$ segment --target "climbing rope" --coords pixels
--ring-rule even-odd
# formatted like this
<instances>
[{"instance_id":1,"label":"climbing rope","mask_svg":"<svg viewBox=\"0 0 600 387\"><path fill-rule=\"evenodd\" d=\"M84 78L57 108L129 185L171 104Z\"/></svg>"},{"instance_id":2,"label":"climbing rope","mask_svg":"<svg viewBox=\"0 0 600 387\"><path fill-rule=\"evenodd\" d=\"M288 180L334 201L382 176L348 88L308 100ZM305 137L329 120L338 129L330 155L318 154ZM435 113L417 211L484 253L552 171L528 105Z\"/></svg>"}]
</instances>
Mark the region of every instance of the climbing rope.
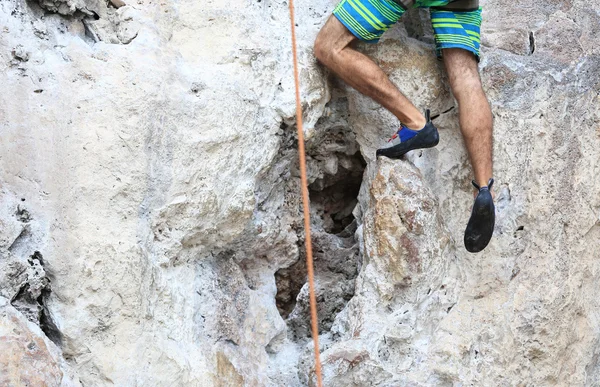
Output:
<instances>
[{"instance_id":1,"label":"climbing rope","mask_svg":"<svg viewBox=\"0 0 600 387\"><path fill-rule=\"evenodd\" d=\"M312 334L314 345L315 367L315 371L318 387L322 387L321 365L320 360L318 334L318 325L314 279L312 248L310 225L309 198L306 171L306 163L302 114L302 110L300 98L300 91L297 52L295 25L294 4L294 0L289 0L289 7L291 27L292 48L295 88L298 145L300 164L301 186L303 205L305 237L306 259L309 287L309 292Z\"/></svg>"}]
</instances>

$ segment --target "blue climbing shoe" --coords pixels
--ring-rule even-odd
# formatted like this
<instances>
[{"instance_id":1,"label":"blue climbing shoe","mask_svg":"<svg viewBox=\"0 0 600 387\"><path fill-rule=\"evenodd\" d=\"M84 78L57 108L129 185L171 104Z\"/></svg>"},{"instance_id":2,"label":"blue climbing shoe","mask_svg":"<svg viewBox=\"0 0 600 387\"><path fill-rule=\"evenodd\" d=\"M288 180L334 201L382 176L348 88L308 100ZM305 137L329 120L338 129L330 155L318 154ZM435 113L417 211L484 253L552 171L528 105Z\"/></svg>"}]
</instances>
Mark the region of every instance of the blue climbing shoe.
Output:
<instances>
[{"instance_id":1,"label":"blue climbing shoe","mask_svg":"<svg viewBox=\"0 0 600 387\"><path fill-rule=\"evenodd\" d=\"M439 134L437 129L430 120L430 111L426 110L426 124L423 129L417 131L408 128L403 125L401 127L395 135L389 141L392 145L389 147L383 148L376 150L376 156L385 156L392 159L398 159L408 152L413 150L434 147L439 143Z\"/></svg>"},{"instance_id":2,"label":"blue climbing shoe","mask_svg":"<svg viewBox=\"0 0 600 387\"><path fill-rule=\"evenodd\" d=\"M492 195L490 191L495 180L491 179L488 182L488 186L480 187L473 181L472 183L479 191L474 203L471 215L465 231L464 240L465 247L469 252L474 253L482 251L488 244L492 237L495 223L495 208Z\"/></svg>"}]
</instances>

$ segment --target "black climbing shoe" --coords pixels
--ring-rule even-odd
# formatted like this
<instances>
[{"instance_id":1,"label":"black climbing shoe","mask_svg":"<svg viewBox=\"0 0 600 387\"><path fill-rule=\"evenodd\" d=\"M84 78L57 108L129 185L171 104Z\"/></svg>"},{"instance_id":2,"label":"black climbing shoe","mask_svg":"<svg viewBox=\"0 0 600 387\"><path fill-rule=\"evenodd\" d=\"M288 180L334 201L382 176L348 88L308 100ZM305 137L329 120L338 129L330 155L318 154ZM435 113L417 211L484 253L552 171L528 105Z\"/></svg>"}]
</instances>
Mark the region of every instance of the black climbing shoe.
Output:
<instances>
[{"instance_id":1,"label":"black climbing shoe","mask_svg":"<svg viewBox=\"0 0 600 387\"><path fill-rule=\"evenodd\" d=\"M492 237L495 221L495 208L492 195L490 191L495 180L490 179L487 187L480 187L473 181L472 183L479 191L474 203L471 215L465 231L464 240L465 247L469 252L476 253L482 251L488 244Z\"/></svg>"},{"instance_id":2,"label":"black climbing shoe","mask_svg":"<svg viewBox=\"0 0 600 387\"><path fill-rule=\"evenodd\" d=\"M423 129L416 131L410 129L402 126L394 136L389 140L393 145L389 147L378 149L375 156L385 156L392 159L398 159L408 152L417 149L430 148L436 146L439 142L439 134L437 129L430 120L430 111L426 110L426 124ZM401 139L409 137L411 138L404 140Z\"/></svg>"}]
</instances>

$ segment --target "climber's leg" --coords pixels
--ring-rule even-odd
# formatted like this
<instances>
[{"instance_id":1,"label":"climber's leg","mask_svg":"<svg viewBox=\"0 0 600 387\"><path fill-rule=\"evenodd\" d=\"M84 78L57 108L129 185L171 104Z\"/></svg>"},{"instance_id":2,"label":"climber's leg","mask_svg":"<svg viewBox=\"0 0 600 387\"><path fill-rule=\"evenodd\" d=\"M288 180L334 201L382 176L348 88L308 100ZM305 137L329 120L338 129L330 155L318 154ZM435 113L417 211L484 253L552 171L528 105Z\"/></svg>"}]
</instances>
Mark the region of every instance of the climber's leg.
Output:
<instances>
[{"instance_id":1,"label":"climber's leg","mask_svg":"<svg viewBox=\"0 0 600 387\"><path fill-rule=\"evenodd\" d=\"M443 49L443 57L452 91L458 103L460 126L474 172L476 185L479 191L473 207L471 216L466 229L464 239L465 246L469 252L478 252L484 249L490 241L493 233L495 218L493 199L490 191L492 183L492 116L490 107L482 87L475 56L471 52L458 48Z\"/></svg>"},{"instance_id":2,"label":"climber's leg","mask_svg":"<svg viewBox=\"0 0 600 387\"><path fill-rule=\"evenodd\" d=\"M367 56L353 49L350 44L358 38L372 42L376 42L387 27L376 29L358 16L351 13L353 9L347 0L343 0L337 8L319 33L315 42L314 52L317 59L341 78L348 84L364 94L372 98L394 114L406 127L417 130L423 128L426 123L425 117L398 89L389 79L385 73ZM403 11L399 7L388 11L400 17ZM396 22L380 17L389 26ZM371 2L363 1L364 6L369 6ZM362 0L352 0L353 4ZM349 25L355 28L349 29ZM371 11L377 15L375 11Z\"/></svg>"},{"instance_id":3,"label":"climber's leg","mask_svg":"<svg viewBox=\"0 0 600 387\"><path fill-rule=\"evenodd\" d=\"M495 211L491 189L493 183L492 174L492 127L493 123L490 106L483 90L478 70L478 65L480 42L481 8L472 11L461 12L431 9L431 19L435 35L437 54L443 58L451 88L458 104L460 127L470 159L475 178L474 184L478 191L464 237L465 248L471 252L478 252L484 249L492 238L495 220Z\"/></svg>"},{"instance_id":4,"label":"climber's leg","mask_svg":"<svg viewBox=\"0 0 600 387\"><path fill-rule=\"evenodd\" d=\"M452 91L458 103L460 124L461 129L473 168L476 183L480 186L486 186L492 175L492 117L490 107L482 87L478 69L480 41L481 8L473 11L461 12L431 9L431 19L435 37L437 54L443 58Z\"/></svg>"},{"instance_id":5,"label":"climber's leg","mask_svg":"<svg viewBox=\"0 0 600 387\"><path fill-rule=\"evenodd\" d=\"M482 87L477 64L475 57L468 51L454 48L454 49L443 49L443 57L452 91L458 103L460 127L471 162L476 182L479 186L486 186L492 175L492 116L489 104Z\"/></svg>"}]
</instances>

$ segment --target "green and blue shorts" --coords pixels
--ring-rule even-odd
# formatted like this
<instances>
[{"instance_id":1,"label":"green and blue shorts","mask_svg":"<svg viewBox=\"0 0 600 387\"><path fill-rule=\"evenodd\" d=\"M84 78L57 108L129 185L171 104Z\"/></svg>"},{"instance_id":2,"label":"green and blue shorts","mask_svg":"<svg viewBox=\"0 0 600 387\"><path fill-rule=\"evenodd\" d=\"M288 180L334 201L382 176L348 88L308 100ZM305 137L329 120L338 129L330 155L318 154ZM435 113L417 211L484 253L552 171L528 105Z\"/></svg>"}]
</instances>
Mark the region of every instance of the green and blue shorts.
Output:
<instances>
[{"instance_id":1,"label":"green and blue shorts","mask_svg":"<svg viewBox=\"0 0 600 387\"><path fill-rule=\"evenodd\" d=\"M435 7L442 7L452 2L452 0L415 0L413 7L424 8L429 8L435 37L437 55L441 57L441 50L447 48L460 48L470 51L479 59L480 42L481 8L469 11L453 11L437 9ZM378 42L384 32L398 21L405 11L404 7L392 0L342 0L337 6L333 12L337 19L347 27L350 32L363 41L373 43Z\"/></svg>"}]
</instances>

